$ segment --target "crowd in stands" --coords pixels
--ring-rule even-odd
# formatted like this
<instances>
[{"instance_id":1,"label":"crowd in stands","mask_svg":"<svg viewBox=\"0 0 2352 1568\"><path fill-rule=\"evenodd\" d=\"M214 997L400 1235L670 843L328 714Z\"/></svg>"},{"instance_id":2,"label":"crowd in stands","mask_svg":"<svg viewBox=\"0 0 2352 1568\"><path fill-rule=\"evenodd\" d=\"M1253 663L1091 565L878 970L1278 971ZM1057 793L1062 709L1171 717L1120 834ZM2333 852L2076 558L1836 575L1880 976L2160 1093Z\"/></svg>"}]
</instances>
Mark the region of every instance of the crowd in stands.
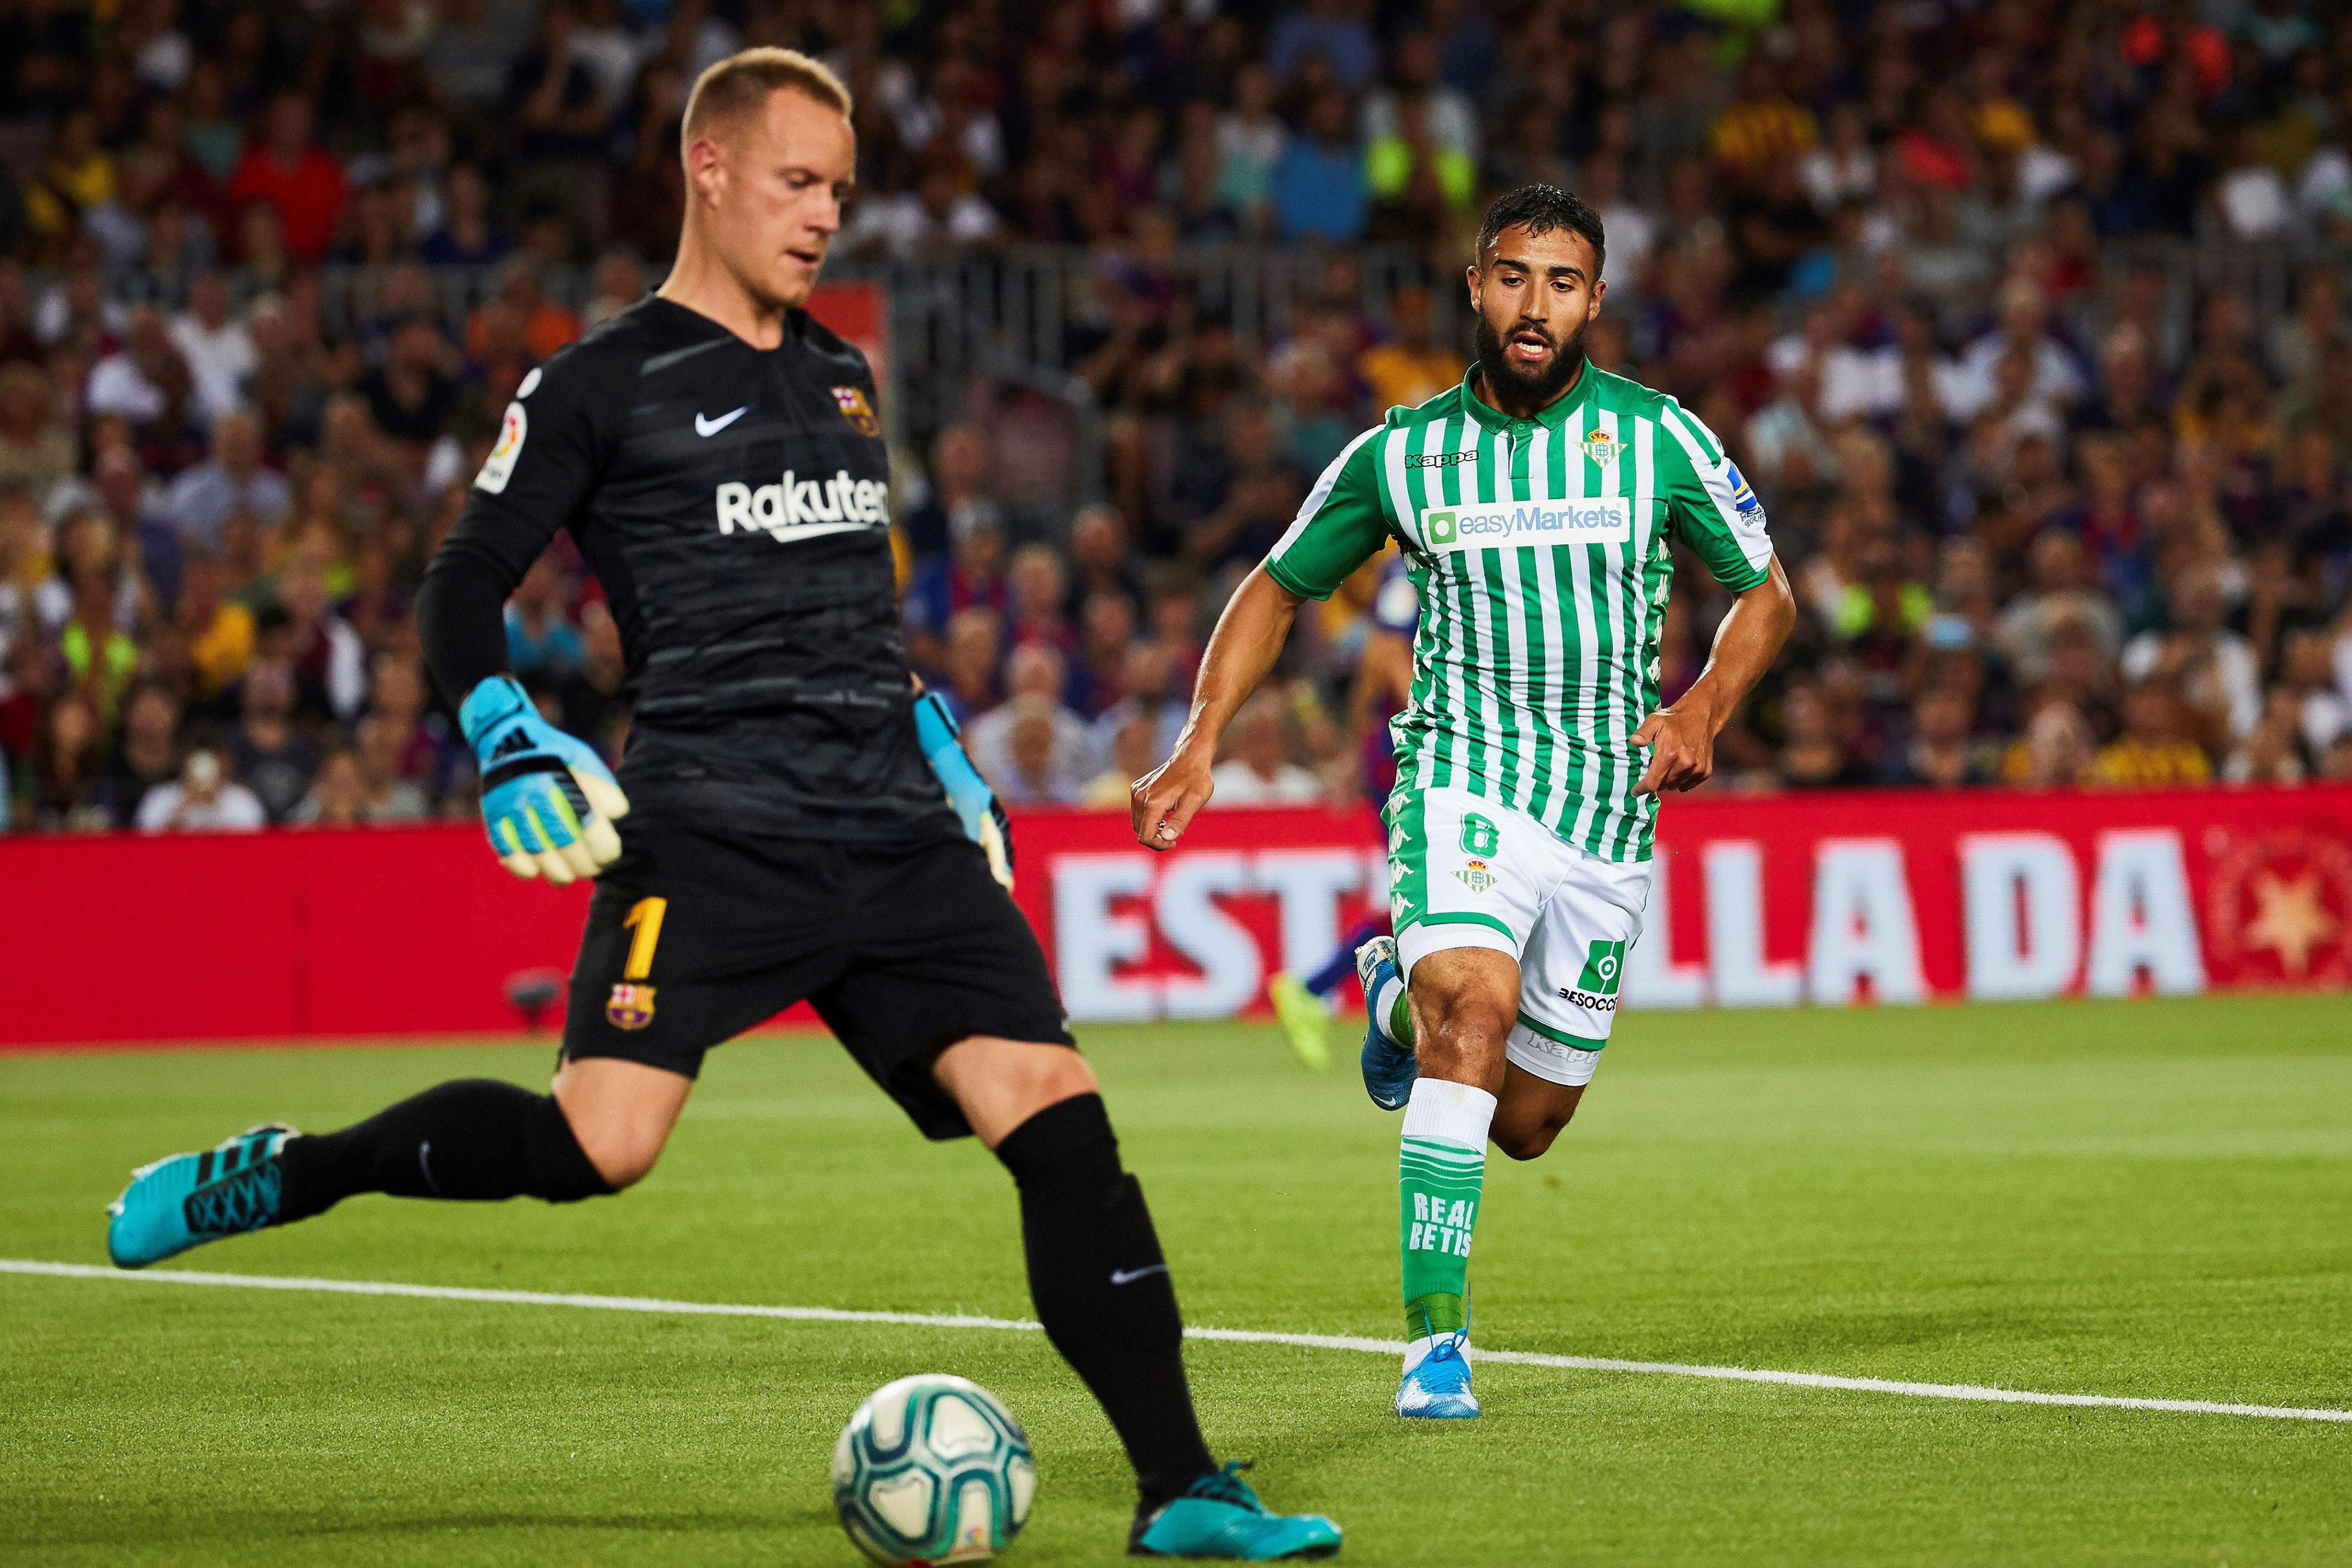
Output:
<instances>
[{"instance_id":1,"label":"crowd in stands","mask_svg":"<svg viewBox=\"0 0 2352 1568\"><path fill-rule=\"evenodd\" d=\"M1357 430L1460 379L1466 339L1452 294L1485 202L1527 180L1578 189L1607 221L1609 301L1587 344L1594 361L1673 392L1726 438L1762 497L1803 611L1791 645L1721 746L1728 787L2147 785L2352 777L2352 334L2340 260L2352 232L2352 21L2305 0L1698 0L1602 6L1598 0L1055 0L1024 10L986 0L4 0L0 19L0 811L17 831L393 821L471 812L471 763L420 663L409 598L529 369L659 279L681 214L677 120L695 73L743 44L789 44L827 59L856 93L861 184L836 249L846 260L1025 243L1091 246L1067 371L1089 382L1104 422L1102 501L1060 517L1006 501L1003 432L975 419L899 454L894 500L910 656L962 712L975 759L1013 801L1111 804L1171 744L1214 611ZM1218 788L1227 802L1378 797L1404 660L1391 574L1377 561L1302 622L1281 676L1234 724ZM614 618L561 538L509 607L513 663L547 713L608 749L625 739L628 690ZM1198 287L1200 246L1289 245L1315 278L1272 338L1253 337ZM1684 561L1660 658L1669 699L1695 678L1725 599ZM2194 245L2294 259L2283 309L2179 260ZM1368 298L1363 246L1409 246L1438 283ZM375 268L364 310L331 308L322 269ZM478 305L449 316L445 268L497 269ZM585 300L551 296L550 268L590 267Z\"/></svg>"}]
</instances>

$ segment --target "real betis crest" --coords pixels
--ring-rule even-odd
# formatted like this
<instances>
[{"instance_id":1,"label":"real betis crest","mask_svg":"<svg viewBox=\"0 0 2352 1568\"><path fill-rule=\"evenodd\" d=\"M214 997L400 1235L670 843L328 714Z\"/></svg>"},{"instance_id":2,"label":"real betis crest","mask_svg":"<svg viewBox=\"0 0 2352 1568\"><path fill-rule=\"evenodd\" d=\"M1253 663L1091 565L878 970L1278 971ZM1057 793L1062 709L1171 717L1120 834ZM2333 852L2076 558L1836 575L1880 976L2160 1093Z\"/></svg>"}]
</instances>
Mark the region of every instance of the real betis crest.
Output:
<instances>
[{"instance_id":1,"label":"real betis crest","mask_svg":"<svg viewBox=\"0 0 2352 1568\"><path fill-rule=\"evenodd\" d=\"M1456 869L1454 875L1475 894L1482 894L1500 880L1491 872L1486 862L1479 859L1470 859L1464 867Z\"/></svg>"},{"instance_id":2,"label":"real betis crest","mask_svg":"<svg viewBox=\"0 0 2352 1568\"><path fill-rule=\"evenodd\" d=\"M1589 459L1597 465L1605 467L1615 462L1622 452L1623 444L1612 434L1605 432L1595 431L1585 437L1580 444Z\"/></svg>"}]
</instances>

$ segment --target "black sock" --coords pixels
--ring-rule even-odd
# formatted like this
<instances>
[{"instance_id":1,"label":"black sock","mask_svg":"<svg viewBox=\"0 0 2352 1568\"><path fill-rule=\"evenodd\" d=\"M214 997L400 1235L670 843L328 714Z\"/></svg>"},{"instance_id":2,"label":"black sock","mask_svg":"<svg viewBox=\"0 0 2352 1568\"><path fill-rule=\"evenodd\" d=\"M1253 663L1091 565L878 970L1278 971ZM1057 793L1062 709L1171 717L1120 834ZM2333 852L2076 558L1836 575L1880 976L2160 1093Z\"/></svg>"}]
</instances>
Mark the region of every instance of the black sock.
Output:
<instances>
[{"instance_id":1,"label":"black sock","mask_svg":"<svg viewBox=\"0 0 2352 1568\"><path fill-rule=\"evenodd\" d=\"M283 1150L279 1224L315 1215L348 1196L373 1190L404 1197L488 1200L530 1196L559 1203L613 1192L584 1154L555 1099L503 1081L474 1078L440 1084L339 1133L289 1138Z\"/></svg>"},{"instance_id":2,"label":"black sock","mask_svg":"<svg viewBox=\"0 0 2352 1568\"><path fill-rule=\"evenodd\" d=\"M1158 1507L1216 1468L1202 1438L1188 1390L1181 1354L1181 1322L1171 1281L1139 1184L1120 1166L1117 1143L1099 1094L1087 1094L1054 1104L1020 1124L994 1151L1018 1184L1028 1273L1034 1307L1049 1339L1094 1393L1128 1450L1146 1507Z\"/></svg>"}]
</instances>

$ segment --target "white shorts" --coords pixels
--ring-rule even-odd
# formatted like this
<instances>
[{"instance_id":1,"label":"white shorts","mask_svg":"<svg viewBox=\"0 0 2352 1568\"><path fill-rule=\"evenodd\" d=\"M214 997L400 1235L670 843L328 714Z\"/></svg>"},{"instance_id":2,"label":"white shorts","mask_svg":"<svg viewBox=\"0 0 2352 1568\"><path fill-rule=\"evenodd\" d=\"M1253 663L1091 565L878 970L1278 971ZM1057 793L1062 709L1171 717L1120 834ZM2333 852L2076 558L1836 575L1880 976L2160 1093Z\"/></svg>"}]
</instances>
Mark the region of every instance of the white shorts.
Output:
<instances>
[{"instance_id":1,"label":"white shorts","mask_svg":"<svg viewBox=\"0 0 2352 1568\"><path fill-rule=\"evenodd\" d=\"M1518 1016L1507 1045L1507 1059L1536 1076L1568 1086L1590 1082L1614 1020L1626 951L1640 935L1652 878L1647 862L1612 862L1568 843L1536 819L1450 786L1395 795L1389 807L1391 904L1401 972L1407 979L1419 958L1451 948L1479 947L1510 954L1521 966Z\"/></svg>"}]
</instances>

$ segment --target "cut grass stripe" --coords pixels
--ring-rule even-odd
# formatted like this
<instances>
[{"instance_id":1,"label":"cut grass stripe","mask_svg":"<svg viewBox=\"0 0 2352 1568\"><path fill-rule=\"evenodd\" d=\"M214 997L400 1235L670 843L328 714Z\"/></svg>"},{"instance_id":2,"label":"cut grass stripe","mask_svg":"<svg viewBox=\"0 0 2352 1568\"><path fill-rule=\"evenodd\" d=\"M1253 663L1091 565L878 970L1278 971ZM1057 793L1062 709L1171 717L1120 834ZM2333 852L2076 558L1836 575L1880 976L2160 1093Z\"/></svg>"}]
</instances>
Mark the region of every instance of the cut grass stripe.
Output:
<instances>
[{"instance_id":1,"label":"cut grass stripe","mask_svg":"<svg viewBox=\"0 0 2352 1568\"><path fill-rule=\"evenodd\" d=\"M261 1276L188 1270L152 1270L132 1272L107 1267L31 1260L0 1259L0 1274L367 1296L383 1296L496 1304L842 1323L893 1324L946 1329L1039 1332L1042 1325L1031 1321L966 1314L934 1314L791 1306L689 1301L644 1297L550 1292L289 1276ZM2352 1424L2352 1410L2044 1392L1748 1368L1477 1349L1476 1361L1566 1370L1668 1375L1967 1402L2098 1408ZM1184 1333L1195 1340L1402 1355L1404 1343L1370 1338L1191 1326Z\"/></svg>"}]
</instances>

